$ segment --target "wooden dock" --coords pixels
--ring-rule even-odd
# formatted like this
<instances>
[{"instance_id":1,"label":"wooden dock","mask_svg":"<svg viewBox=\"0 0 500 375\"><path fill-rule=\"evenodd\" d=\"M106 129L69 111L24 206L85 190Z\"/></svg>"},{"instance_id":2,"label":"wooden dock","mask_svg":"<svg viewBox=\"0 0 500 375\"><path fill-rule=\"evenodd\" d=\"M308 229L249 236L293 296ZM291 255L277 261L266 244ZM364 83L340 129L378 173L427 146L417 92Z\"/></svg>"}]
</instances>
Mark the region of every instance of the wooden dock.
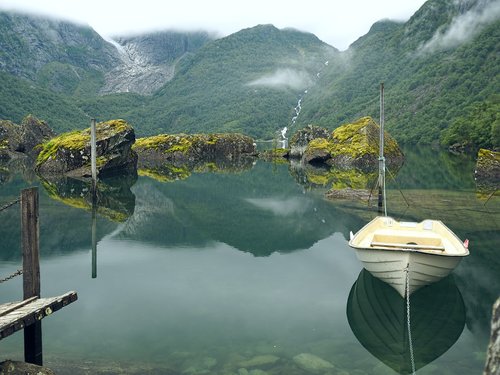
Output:
<instances>
[{"instance_id":1,"label":"wooden dock","mask_svg":"<svg viewBox=\"0 0 500 375\"><path fill-rule=\"evenodd\" d=\"M77 293L72 291L57 297L43 298L32 297L23 301L7 303L0 305L0 340L41 320L52 313L57 311L71 303L77 300Z\"/></svg>"},{"instance_id":2,"label":"wooden dock","mask_svg":"<svg viewBox=\"0 0 500 375\"><path fill-rule=\"evenodd\" d=\"M39 231L39 201L38 188L22 189L20 198L13 203L0 208L1 211L20 201L21 207L21 244L23 268L11 275L0 280L0 284L18 275L23 275L23 301L7 303L0 305L0 340L20 330L24 330L24 347L25 361L32 364L43 365L42 340L42 330L41 319L77 300L77 292L71 291L57 297L41 298L40 293Z\"/></svg>"}]
</instances>

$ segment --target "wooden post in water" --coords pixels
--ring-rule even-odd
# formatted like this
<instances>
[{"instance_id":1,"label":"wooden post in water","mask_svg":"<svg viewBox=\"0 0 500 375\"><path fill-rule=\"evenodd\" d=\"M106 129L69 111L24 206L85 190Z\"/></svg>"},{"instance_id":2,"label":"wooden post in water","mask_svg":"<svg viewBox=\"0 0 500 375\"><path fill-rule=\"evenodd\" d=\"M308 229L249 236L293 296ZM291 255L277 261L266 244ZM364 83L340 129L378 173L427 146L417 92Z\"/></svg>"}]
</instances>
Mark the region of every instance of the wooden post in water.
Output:
<instances>
[{"instance_id":1,"label":"wooden post in water","mask_svg":"<svg viewBox=\"0 0 500 375\"><path fill-rule=\"evenodd\" d=\"M96 200L93 199L92 206L92 278L97 278L97 241L96 230L97 204Z\"/></svg>"},{"instance_id":2,"label":"wooden post in water","mask_svg":"<svg viewBox=\"0 0 500 375\"><path fill-rule=\"evenodd\" d=\"M97 260L96 231L96 222L97 200L97 177L96 156L97 152L96 147L96 119L92 118L91 121L91 158L92 180L92 246L92 278L97 278Z\"/></svg>"},{"instance_id":3,"label":"wooden post in water","mask_svg":"<svg viewBox=\"0 0 500 375\"><path fill-rule=\"evenodd\" d=\"M378 195L378 211L381 215L384 211L383 204L384 200L384 196L385 180L384 176L385 172L384 147L384 120L385 122L384 113L384 83L380 83L380 125L379 148L379 169L378 188L379 186Z\"/></svg>"},{"instance_id":4,"label":"wooden post in water","mask_svg":"<svg viewBox=\"0 0 500 375\"><path fill-rule=\"evenodd\" d=\"M22 235L21 242L23 261L23 300L33 297L40 297L40 276L39 253L39 202L38 187L21 190L21 229ZM36 322L24 328L24 345L25 361L32 364L43 365L42 348L42 338L41 321Z\"/></svg>"}]
</instances>

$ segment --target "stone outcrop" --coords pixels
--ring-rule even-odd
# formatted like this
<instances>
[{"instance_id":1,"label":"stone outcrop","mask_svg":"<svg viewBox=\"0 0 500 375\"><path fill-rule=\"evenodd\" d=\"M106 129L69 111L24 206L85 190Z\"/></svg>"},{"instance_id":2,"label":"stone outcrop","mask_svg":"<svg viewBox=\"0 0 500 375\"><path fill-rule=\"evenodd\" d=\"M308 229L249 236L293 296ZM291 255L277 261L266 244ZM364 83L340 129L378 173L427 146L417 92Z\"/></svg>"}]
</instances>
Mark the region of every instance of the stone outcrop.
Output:
<instances>
[{"instance_id":1,"label":"stone outcrop","mask_svg":"<svg viewBox=\"0 0 500 375\"><path fill-rule=\"evenodd\" d=\"M305 151L309 142L315 139L326 139L330 137L330 133L327 129L313 125L308 125L308 126L296 132L293 136L290 141L290 157L301 158Z\"/></svg>"},{"instance_id":2,"label":"stone outcrop","mask_svg":"<svg viewBox=\"0 0 500 375\"><path fill-rule=\"evenodd\" d=\"M491 326L491 335L490 342L488 347L487 358L484 373L484 375L498 375L500 372L500 298L494 303L493 310Z\"/></svg>"},{"instance_id":3,"label":"stone outcrop","mask_svg":"<svg viewBox=\"0 0 500 375\"><path fill-rule=\"evenodd\" d=\"M475 177L478 184L487 188L498 189L500 184L500 152L493 151L484 149L480 149L478 153L475 171Z\"/></svg>"},{"instance_id":4,"label":"stone outcrop","mask_svg":"<svg viewBox=\"0 0 500 375\"><path fill-rule=\"evenodd\" d=\"M156 136L138 139L133 148L139 155L139 167L149 167L169 163L176 166L187 166L191 167L208 162L212 162L218 164L223 164L226 162L233 162L242 157L254 156L256 153L256 146L253 139L247 136L235 133L229 133L227 134L176 134L174 135L164 134Z\"/></svg>"},{"instance_id":5,"label":"stone outcrop","mask_svg":"<svg viewBox=\"0 0 500 375\"><path fill-rule=\"evenodd\" d=\"M66 175L72 177L91 177L91 164L90 127L82 131L74 131L60 135L44 143L37 158L36 171L43 175ZM133 128L123 120L110 120L110 121L98 123L96 127L97 173L99 177L123 173L135 173L137 165L137 154L131 149L136 137Z\"/></svg>"},{"instance_id":6,"label":"stone outcrop","mask_svg":"<svg viewBox=\"0 0 500 375\"><path fill-rule=\"evenodd\" d=\"M368 171L373 170L378 168L379 147L379 136L380 128L371 117L363 117L355 122L341 126L334 131L329 138L317 138L310 141L303 155L303 161L310 163L325 164L336 167L346 169L353 167ZM386 132L384 134L384 155L386 159L386 164L395 166L403 164L403 154L395 140Z\"/></svg>"},{"instance_id":7,"label":"stone outcrop","mask_svg":"<svg viewBox=\"0 0 500 375\"><path fill-rule=\"evenodd\" d=\"M38 154L39 150L36 146L41 143L53 137L55 134L45 122L29 114L23 119L22 123L18 125L10 121L0 120L0 160L9 160L26 156L34 157Z\"/></svg>"}]
</instances>

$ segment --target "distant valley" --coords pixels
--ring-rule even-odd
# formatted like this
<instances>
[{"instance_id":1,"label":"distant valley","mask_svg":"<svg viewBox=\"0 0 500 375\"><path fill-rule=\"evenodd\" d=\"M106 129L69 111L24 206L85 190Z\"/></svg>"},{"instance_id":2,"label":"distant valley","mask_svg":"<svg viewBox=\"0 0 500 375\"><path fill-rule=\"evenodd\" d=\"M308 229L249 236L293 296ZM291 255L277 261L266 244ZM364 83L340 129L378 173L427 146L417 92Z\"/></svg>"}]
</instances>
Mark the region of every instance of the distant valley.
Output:
<instances>
[{"instance_id":1,"label":"distant valley","mask_svg":"<svg viewBox=\"0 0 500 375\"><path fill-rule=\"evenodd\" d=\"M341 52L311 34L291 29L278 29L271 25L258 25L218 39L208 33L166 31L143 35L117 37L110 41L104 39L89 27L30 15L0 12L0 118L18 122L29 113L45 120L58 132L87 127L92 116L102 120L123 118L132 124L139 136L165 133L240 132L259 139L271 139L286 126L289 136L310 123L332 129L363 116L378 117L378 84L385 81L386 93L386 122L388 130L400 142L496 148L500 147L500 63L500 0L429 0L406 22L380 21L346 50Z\"/></svg>"}]
</instances>

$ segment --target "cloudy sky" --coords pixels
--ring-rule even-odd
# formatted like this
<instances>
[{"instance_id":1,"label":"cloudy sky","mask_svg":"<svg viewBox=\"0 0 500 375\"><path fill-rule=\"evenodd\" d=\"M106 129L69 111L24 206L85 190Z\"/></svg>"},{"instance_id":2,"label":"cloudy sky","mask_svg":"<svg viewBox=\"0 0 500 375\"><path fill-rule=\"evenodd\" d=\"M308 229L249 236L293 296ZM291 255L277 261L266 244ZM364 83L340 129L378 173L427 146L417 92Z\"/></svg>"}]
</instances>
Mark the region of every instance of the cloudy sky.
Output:
<instances>
[{"instance_id":1,"label":"cloudy sky","mask_svg":"<svg viewBox=\"0 0 500 375\"><path fill-rule=\"evenodd\" d=\"M39 13L82 23L88 24L105 37L148 31L172 29L181 30L199 30L216 31L221 37L242 29L260 24L273 24L279 28L291 27L316 34L320 39L342 50L346 49L348 45L367 32L372 24L381 19L408 20L426 0L334 0L330 1L320 0L239 0L183 0L177 1L143 0L136 1L126 0L0 0L0 9Z\"/></svg>"}]
</instances>

